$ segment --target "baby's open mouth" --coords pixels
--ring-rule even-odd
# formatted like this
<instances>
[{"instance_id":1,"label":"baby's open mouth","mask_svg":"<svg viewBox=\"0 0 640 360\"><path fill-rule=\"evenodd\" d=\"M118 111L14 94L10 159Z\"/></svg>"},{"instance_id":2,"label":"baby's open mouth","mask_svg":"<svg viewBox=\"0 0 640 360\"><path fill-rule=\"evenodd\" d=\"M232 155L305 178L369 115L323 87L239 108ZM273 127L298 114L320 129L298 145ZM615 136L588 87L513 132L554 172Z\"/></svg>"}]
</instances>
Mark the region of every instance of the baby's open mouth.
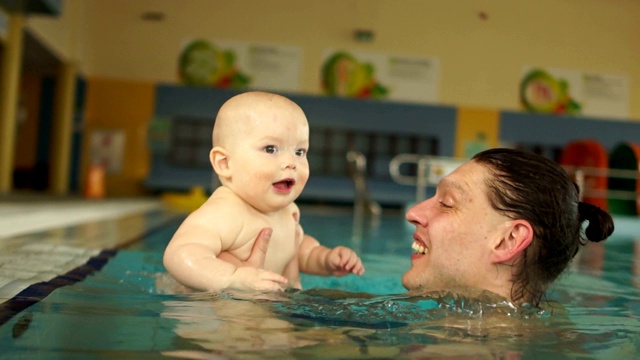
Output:
<instances>
[{"instance_id":1,"label":"baby's open mouth","mask_svg":"<svg viewBox=\"0 0 640 360\"><path fill-rule=\"evenodd\" d=\"M295 180L291 179L284 179L273 184L274 186L275 187L279 189L289 189L293 187L295 183Z\"/></svg>"}]
</instances>

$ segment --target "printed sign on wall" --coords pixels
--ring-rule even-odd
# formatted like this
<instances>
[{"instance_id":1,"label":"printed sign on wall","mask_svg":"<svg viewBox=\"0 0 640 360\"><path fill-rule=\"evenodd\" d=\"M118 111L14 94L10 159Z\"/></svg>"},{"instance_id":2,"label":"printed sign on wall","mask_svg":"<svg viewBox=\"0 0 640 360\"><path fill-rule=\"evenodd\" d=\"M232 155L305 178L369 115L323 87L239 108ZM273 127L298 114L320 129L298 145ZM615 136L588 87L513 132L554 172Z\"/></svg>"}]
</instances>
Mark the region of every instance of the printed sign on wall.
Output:
<instances>
[{"instance_id":1,"label":"printed sign on wall","mask_svg":"<svg viewBox=\"0 0 640 360\"><path fill-rule=\"evenodd\" d=\"M266 44L225 41L220 40L212 41L205 39L194 39L185 42L178 59L178 73L179 81L186 85L243 88L247 87L283 91L298 91L300 87L300 67L302 52L299 47Z\"/></svg>"},{"instance_id":2,"label":"printed sign on wall","mask_svg":"<svg viewBox=\"0 0 640 360\"><path fill-rule=\"evenodd\" d=\"M558 69L546 69L531 67L526 67L520 83L519 96L522 107L526 110L531 112L618 118L627 118L629 109L629 77L623 76L589 73L576 70Z\"/></svg>"},{"instance_id":3,"label":"printed sign on wall","mask_svg":"<svg viewBox=\"0 0 640 360\"><path fill-rule=\"evenodd\" d=\"M124 156L126 133L122 130L108 130L98 129L91 132L90 143L91 164L103 165L107 174L120 174L122 171Z\"/></svg>"},{"instance_id":4,"label":"printed sign on wall","mask_svg":"<svg viewBox=\"0 0 640 360\"><path fill-rule=\"evenodd\" d=\"M321 86L324 94L329 95L360 98L383 99L402 101L426 103L433 103L438 101L439 62L436 58L415 57L346 51L329 49L325 51L321 73Z\"/></svg>"}]
</instances>

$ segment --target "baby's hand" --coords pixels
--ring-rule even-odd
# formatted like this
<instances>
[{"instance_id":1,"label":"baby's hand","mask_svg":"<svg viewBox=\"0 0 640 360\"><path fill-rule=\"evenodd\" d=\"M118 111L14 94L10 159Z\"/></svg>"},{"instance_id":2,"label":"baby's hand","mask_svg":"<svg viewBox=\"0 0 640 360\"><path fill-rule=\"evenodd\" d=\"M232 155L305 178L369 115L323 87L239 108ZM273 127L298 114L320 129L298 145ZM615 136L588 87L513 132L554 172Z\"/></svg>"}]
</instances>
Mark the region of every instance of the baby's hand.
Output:
<instances>
[{"instance_id":1,"label":"baby's hand","mask_svg":"<svg viewBox=\"0 0 640 360\"><path fill-rule=\"evenodd\" d=\"M360 258L358 256L353 250L343 246L338 246L332 249L331 249L326 258L327 269L333 276L343 276L351 273L359 275L363 274L365 270Z\"/></svg>"},{"instance_id":2,"label":"baby's hand","mask_svg":"<svg viewBox=\"0 0 640 360\"><path fill-rule=\"evenodd\" d=\"M283 291L284 287L287 283L287 279L280 275L270 271L246 266L237 268L231 277L229 285L227 287L228 289L261 291Z\"/></svg>"}]
</instances>

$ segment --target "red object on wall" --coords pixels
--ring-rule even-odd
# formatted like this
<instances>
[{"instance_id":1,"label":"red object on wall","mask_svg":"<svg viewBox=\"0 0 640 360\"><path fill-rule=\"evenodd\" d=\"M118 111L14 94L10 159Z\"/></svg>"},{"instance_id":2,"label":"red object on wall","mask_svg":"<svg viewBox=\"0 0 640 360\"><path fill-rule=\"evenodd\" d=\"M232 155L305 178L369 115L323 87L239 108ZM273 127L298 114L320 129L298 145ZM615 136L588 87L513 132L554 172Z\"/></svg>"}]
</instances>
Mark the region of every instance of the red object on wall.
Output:
<instances>
[{"instance_id":1,"label":"red object on wall","mask_svg":"<svg viewBox=\"0 0 640 360\"><path fill-rule=\"evenodd\" d=\"M604 210L608 209L608 201L607 197L608 181L607 173L608 169L608 155L606 150L598 141L590 139L572 141L565 147L562 153L560 164L565 166L576 181L575 172L572 167L585 167L584 180L581 190L583 194L583 202L589 203L598 206Z\"/></svg>"}]
</instances>

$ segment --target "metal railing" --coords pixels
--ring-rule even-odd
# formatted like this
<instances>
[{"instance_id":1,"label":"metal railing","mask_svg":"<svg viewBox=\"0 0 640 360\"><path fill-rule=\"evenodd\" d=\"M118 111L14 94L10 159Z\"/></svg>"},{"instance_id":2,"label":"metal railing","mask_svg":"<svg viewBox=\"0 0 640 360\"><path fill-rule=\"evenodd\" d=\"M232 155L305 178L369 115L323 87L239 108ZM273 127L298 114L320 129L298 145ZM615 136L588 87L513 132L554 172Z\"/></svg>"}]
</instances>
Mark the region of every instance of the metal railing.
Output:
<instances>
[{"instance_id":1,"label":"metal railing","mask_svg":"<svg viewBox=\"0 0 640 360\"><path fill-rule=\"evenodd\" d=\"M464 162L465 160L457 158L441 157L429 155L407 154L399 154L392 159L389 164L389 169L392 179L398 183L406 185L416 185L416 203L426 199L426 194L427 186L432 185L436 185L440 179L448 174ZM416 167L415 171L416 175L403 175L400 168L410 163Z\"/></svg>"},{"instance_id":2,"label":"metal railing","mask_svg":"<svg viewBox=\"0 0 640 360\"><path fill-rule=\"evenodd\" d=\"M412 154L399 154L390 161L389 168L390 174L393 180L400 184L416 186L416 203L426 199L426 192L429 185L435 186L441 179L469 159ZM640 172L632 170L599 168L579 166L563 166L569 174L580 187L580 200L586 197L622 200L633 200L640 201L638 190L633 191L602 188L594 188L590 186L590 179L601 177L612 179L640 180ZM415 175L405 175L400 169L408 165L415 165Z\"/></svg>"},{"instance_id":3,"label":"metal railing","mask_svg":"<svg viewBox=\"0 0 640 360\"><path fill-rule=\"evenodd\" d=\"M361 214L369 214L379 216L382 212L382 208L377 202L372 199L367 186L366 177L366 156L358 151L348 151L346 156L350 169L350 173L355 186L355 193L354 208L356 215Z\"/></svg>"},{"instance_id":4,"label":"metal railing","mask_svg":"<svg viewBox=\"0 0 640 360\"><path fill-rule=\"evenodd\" d=\"M637 191L633 191L609 189L596 189L589 186L587 179L595 177L605 177L608 179L640 180L640 172L631 170L621 169L615 169L575 166L563 166L568 173L573 177L580 188L580 198L582 199L586 197L603 198L619 200L638 200L639 196Z\"/></svg>"}]
</instances>

